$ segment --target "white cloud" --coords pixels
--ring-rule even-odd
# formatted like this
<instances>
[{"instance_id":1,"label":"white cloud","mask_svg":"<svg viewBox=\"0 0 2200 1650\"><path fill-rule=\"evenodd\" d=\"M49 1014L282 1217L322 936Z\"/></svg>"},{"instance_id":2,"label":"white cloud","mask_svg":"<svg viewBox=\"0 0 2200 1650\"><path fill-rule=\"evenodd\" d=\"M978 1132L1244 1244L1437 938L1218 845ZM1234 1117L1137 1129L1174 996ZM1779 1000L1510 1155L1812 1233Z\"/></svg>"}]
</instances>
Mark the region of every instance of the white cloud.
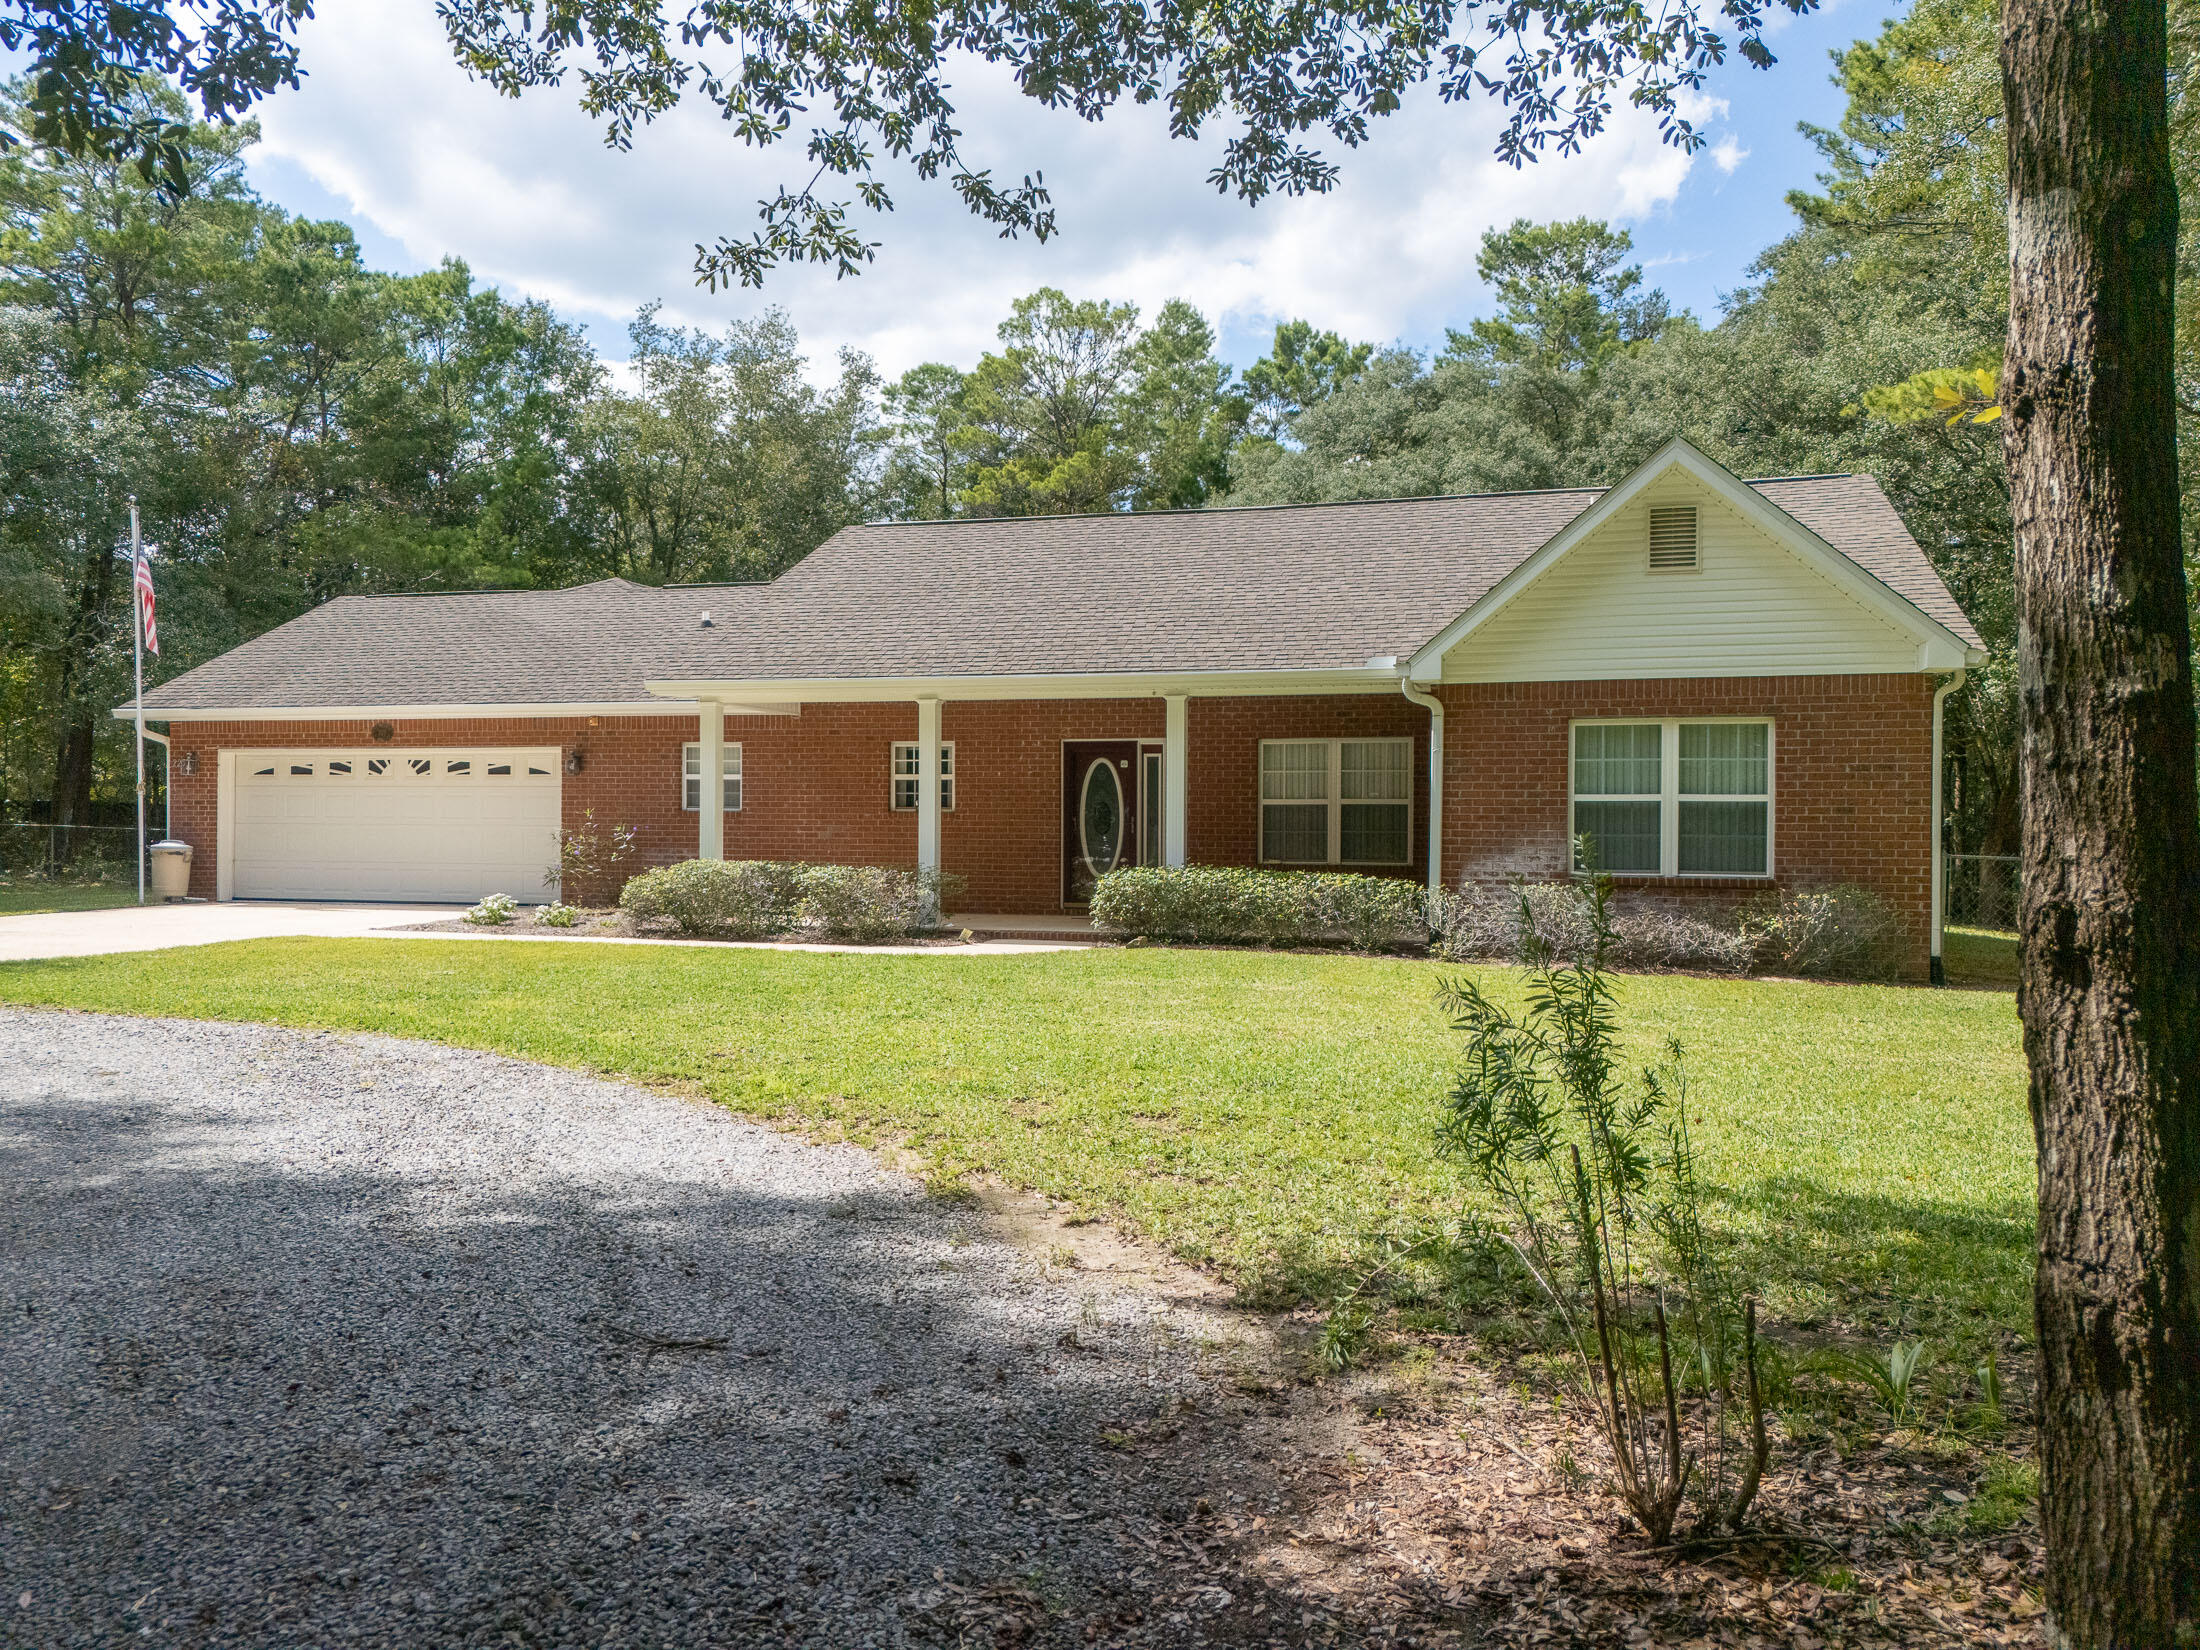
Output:
<instances>
[{"instance_id":1,"label":"white cloud","mask_svg":"<svg viewBox=\"0 0 2200 1650\"><path fill-rule=\"evenodd\" d=\"M1609 131L1578 156L1514 171L1491 158L1495 108L1445 106L1426 90L1358 152L1342 154L1343 185L1330 196L1242 206L1204 182L1217 146L1171 141L1160 110L1122 110L1097 127L1039 107L980 65L956 87L970 160L1009 177L1043 169L1062 227L1051 242L1001 241L944 186L889 175L900 210L862 225L882 245L875 264L853 281L802 268L776 271L763 292L705 293L692 283L694 243L751 228L756 200L798 174L797 145L759 153L742 147L704 105L682 109L638 135L631 153L610 152L565 89L504 101L455 67L429 6L325 0L303 37L306 85L261 107L269 177L294 167L423 264L456 255L507 289L546 299L611 340L639 303L662 298L668 319L713 326L772 302L786 305L821 362L843 344L869 351L889 374L925 358L970 359L987 346L1011 299L1041 284L1153 306L1180 295L1239 338L1292 315L1365 339L1428 336L1475 307L1474 255L1484 228L1522 216L1642 220L1671 206L1692 166L1691 158L1658 141L1654 121L1622 104ZM1709 154L1727 172L1745 153L1726 137ZM1717 119L1724 107L1706 99L1697 117Z\"/></svg>"},{"instance_id":2,"label":"white cloud","mask_svg":"<svg viewBox=\"0 0 2200 1650\"><path fill-rule=\"evenodd\" d=\"M1731 176L1742 162L1748 158L1749 151L1741 145L1737 137L1730 133L1723 136L1711 145L1708 151L1710 157L1722 174Z\"/></svg>"}]
</instances>

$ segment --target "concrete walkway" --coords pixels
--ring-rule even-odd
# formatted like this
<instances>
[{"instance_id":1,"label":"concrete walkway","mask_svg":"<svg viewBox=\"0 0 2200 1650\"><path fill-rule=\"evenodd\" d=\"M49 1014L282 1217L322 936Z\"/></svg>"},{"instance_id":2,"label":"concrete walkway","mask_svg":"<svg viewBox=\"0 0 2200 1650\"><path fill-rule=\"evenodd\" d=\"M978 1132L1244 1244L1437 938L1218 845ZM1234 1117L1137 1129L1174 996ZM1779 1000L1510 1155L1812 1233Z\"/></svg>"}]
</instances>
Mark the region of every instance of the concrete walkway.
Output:
<instances>
[{"instance_id":1,"label":"concrete walkway","mask_svg":"<svg viewBox=\"0 0 2200 1650\"><path fill-rule=\"evenodd\" d=\"M135 952L279 937L454 939L495 944L509 937L577 944L705 946L943 956L1010 955L1073 949L1076 942L1062 937L1075 919L1046 919L1046 939L1037 938L1039 919L957 917L949 924L997 934L1033 924L1034 938L986 938L967 945L857 945L787 941L729 942L565 933L528 926L505 930L420 932L416 925L454 918L466 908L460 905L381 905L244 901L146 906L0 917L0 962Z\"/></svg>"}]
</instances>

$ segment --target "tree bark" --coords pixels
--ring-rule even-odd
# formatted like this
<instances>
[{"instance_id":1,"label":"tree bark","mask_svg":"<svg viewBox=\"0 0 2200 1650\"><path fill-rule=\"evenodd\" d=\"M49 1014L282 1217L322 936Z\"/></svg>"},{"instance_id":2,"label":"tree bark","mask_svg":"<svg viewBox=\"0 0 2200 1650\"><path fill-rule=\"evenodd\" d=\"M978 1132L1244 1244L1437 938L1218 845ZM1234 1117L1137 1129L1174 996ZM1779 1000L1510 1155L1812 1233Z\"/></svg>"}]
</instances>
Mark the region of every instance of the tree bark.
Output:
<instances>
[{"instance_id":1,"label":"tree bark","mask_svg":"<svg viewBox=\"0 0 2200 1650\"><path fill-rule=\"evenodd\" d=\"M2181 553L2171 333L2177 203L2168 147L2164 0L2005 0L2002 39L2010 175L2011 317L2003 392L2016 541L2024 805L2021 1009L2039 1162L2038 1336L2048 1605L2059 1642L2083 1650L2185 1646L2200 1629L2200 803L2196 803L2190 639Z\"/></svg>"},{"instance_id":2,"label":"tree bark","mask_svg":"<svg viewBox=\"0 0 2200 1650\"><path fill-rule=\"evenodd\" d=\"M56 744L51 806L53 823L64 827L89 824L97 720L100 708L84 701L89 682L96 674L96 655L103 642L114 580L114 553L95 530L93 547L86 552L82 578L63 638L56 703L61 722ZM62 863L73 861L81 845L74 831L61 831L54 848Z\"/></svg>"}]
</instances>

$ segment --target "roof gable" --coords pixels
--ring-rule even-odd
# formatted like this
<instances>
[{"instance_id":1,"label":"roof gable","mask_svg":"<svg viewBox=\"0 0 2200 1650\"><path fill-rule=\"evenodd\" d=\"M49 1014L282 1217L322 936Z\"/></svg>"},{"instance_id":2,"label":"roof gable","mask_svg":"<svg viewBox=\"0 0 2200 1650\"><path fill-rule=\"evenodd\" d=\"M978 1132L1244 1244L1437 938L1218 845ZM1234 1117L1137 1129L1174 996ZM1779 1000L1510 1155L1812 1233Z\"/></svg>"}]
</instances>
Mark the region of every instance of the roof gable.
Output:
<instances>
[{"instance_id":1,"label":"roof gable","mask_svg":"<svg viewBox=\"0 0 2200 1650\"><path fill-rule=\"evenodd\" d=\"M1520 679L1509 664L1495 663L1496 676L1477 676L1470 665L1446 665L1474 639L1552 578L1560 564L1602 541L1655 491L1702 498L1754 531L1764 545L1790 555L1819 582L1816 588L1796 587L1789 595L1831 601L1831 614L1852 624L1860 612L1908 646L1842 658L1837 647L1825 652L1835 669L1954 669L1977 660L1977 638L1873 481L1856 477L1795 478L1790 481L1746 483L1678 437L1596 500L1413 651L1408 667L1413 680ZM1707 646L1696 656L1683 651L1631 670L1610 659L1610 638L1590 639L1607 664L1592 674L1753 674L1780 667L1772 657L1724 658ZM1841 534L1859 554L1845 554L1780 501L1783 494ZM1780 627L1757 620L1760 648L1778 647L1783 639ZM1837 514L1821 483L1848 482ZM1784 655L1790 668L1811 668L1793 655ZM1880 516L1892 521L1896 536L1891 538ZM1577 674L1553 664L1561 678Z\"/></svg>"}]
</instances>

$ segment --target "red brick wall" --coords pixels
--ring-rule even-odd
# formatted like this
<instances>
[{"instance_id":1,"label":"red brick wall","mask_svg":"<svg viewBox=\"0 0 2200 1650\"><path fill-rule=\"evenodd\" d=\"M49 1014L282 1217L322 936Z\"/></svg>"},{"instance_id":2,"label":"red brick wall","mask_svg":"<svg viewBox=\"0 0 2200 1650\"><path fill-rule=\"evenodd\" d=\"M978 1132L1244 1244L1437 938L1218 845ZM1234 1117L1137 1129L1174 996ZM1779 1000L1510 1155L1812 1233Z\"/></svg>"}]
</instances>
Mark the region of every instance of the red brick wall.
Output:
<instances>
[{"instance_id":1,"label":"red brick wall","mask_svg":"<svg viewBox=\"0 0 2200 1650\"><path fill-rule=\"evenodd\" d=\"M1929 912L1930 678L1911 675L1452 686L1439 690L1447 705L1446 877L1557 874L1566 866L1568 721L1581 716L1759 714L1776 721L1776 871L1784 884L1856 882L1880 891L1914 924L1922 972ZM969 881L966 910L1041 913L1059 909L1062 740L1162 737L1162 701L1142 699L949 703L942 708L942 737L956 744L957 809L943 817L943 862ZM890 809L888 745L916 735L914 704L807 704L798 717L728 717L727 737L744 748L744 808L724 822L728 856L908 865L915 861L916 814ZM1426 712L1396 694L1192 700L1188 715L1188 855L1195 864L1254 864L1258 845L1257 748L1264 737L1413 736L1416 861L1426 847ZM563 812L569 829L591 808L600 824L635 824L647 863L668 863L695 854L696 817L680 808L680 747L698 736L692 716L400 721L394 743L407 748L535 743L582 752L582 772L564 777ZM371 743L366 722L181 723L174 724L176 834L195 845L193 892L213 895L216 752L225 747L362 746ZM1731 903L1762 885L1626 878L1627 887L1666 899ZM184 752L197 752L197 773L181 772Z\"/></svg>"},{"instance_id":2,"label":"red brick wall","mask_svg":"<svg viewBox=\"0 0 2200 1650\"><path fill-rule=\"evenodd\" d=\"M1762 715L1774 720L1774 873L1783 887L1853 883L1875 890L1895 907L1911 930L1914 972L1923 975L1929 950L1932 677L1905 675L1449 685L1437 690L1446 705L1445 879L1562 875L1568 860L1568 733L1572 719L1615 716ZM1620 889L1667 902L1729 907L1766 886L1758 881L1621 877Z\"/></svg>"},{"instance_id":3,"label":"red brick wall","mask_svg":"<svg viewBox=\"0 0 2200 1650\"><path fill-rule=\"evenodd\" d=\"M1187 817L1187 857L1194 864L1254 865L1259 856L1259 744L1266 738L1414 737L1413 864L1396 868L1359 867L1381 874L1421 876L1426 862L1428 713L1394 691L1384 694L1292 697L1198 698L1188 703L1187 758L1190 778Z\"/></svg>"}]
</instances>

